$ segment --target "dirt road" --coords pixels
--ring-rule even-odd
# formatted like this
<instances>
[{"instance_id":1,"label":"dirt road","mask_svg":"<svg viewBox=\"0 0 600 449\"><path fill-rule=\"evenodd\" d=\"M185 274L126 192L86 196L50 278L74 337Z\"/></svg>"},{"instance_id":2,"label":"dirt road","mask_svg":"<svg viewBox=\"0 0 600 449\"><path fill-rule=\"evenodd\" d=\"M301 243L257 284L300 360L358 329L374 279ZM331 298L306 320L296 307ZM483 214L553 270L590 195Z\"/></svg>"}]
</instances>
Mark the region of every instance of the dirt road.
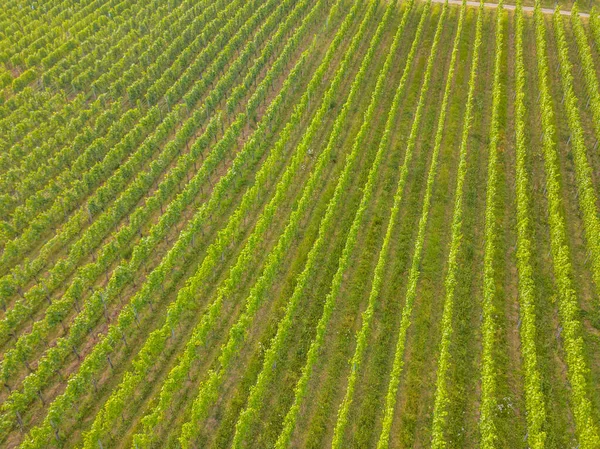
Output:
<instances>
[{"instance_id":1,"label":"dirt road","mask_svg":"<svg viewBox=\"0 0 600 449\"><path fill-rule=\"evenodd\" d=\"M467 6L479 7L479 1L467 1ZM542 12L546 14L553 14L554 10L550 8L541 8ZM448 0L448 3L454 5L461 5L463 1L459 0ZM499 5L496 3L489 3L485 2L483 6L491 8L495 8ZM516 9L515 5L510 5L504 4L503 7L507 10L514 10ZM530 6L523 6L522 9L527 12L533 12L534 8ZM560 14L570 16L572 11L560 10ZM589 18L589 14L581 12L578 14L582 17ZM439 3L443 3L447 0L432 0L432 2Z\"/></svg>"}]
</instances>

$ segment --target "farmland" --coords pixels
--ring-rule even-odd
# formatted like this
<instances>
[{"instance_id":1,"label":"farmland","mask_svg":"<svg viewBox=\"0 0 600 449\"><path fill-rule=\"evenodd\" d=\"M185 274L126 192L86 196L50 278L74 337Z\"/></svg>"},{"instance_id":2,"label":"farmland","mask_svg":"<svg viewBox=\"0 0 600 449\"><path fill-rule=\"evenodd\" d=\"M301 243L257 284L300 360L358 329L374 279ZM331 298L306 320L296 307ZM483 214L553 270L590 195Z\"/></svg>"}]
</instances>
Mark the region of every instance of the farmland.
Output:
<instances>
[{"instance_id":1,"label":"farmland","mask_svg":"<svg viewBox=\"0 0 600 449\"><path fill-rule=\"evenodd\" d=\"M600 448L600 13L593 1L561 3L571 14L548 13L556 2L516 0L494 8L425 0L81 0L5 0L0 19L0 447L41 448L472 448Z\"/></svg>"}]
</instances>

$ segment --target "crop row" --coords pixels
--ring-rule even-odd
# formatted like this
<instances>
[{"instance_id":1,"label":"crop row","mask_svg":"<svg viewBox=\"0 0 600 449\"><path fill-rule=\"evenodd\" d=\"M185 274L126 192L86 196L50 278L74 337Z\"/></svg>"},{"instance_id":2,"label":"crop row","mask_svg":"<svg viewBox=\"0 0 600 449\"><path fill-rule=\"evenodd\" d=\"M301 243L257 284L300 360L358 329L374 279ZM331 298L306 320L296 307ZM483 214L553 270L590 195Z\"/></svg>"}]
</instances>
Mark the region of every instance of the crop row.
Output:
<instances>
[{"instance_id":1,"label":"crop row","mask_svg":"<svg viewBox=\"0 0 600 449\"><path fill-rule=\"evenodd\" d=\"M521 323L520 332L521 348L524 370L524 383L527 425L528 431L528 444L535 449L545 448L546 403L542 389L542 378L538 361L536 313L536 290L534 278L533 256L534 252L533 239L533 210L530 190L532 184L528 168L529 163L526 120L527 111L525 98L526 92L526 79L523 43L524 23L521 0L518 0L515 17L515 134L516 162L515 166L517 223L517 236L516 263L518 274L518 293Z\"/></svg>"},{"instance_id":2,"label":"crop row","mask_svg":"<svg viewBox=\"0 0 600 449\"><path fill-rule=\"evenodd\" d=\"M105 302L115 298L124 285L132 280L132 276L154 246L161 241L165 233L179 217L183 207L193 199L193 192L198 190L204 183L202 179L213 171L215 164L221 160L227 147L233 140L231 134L228 139L214 150L204 164L202 169L196 177L194 187L179 195L176 202L169 206L166 213L162 215L158 224L152 228L151 234L142 240L141 244L134 248L132 257L129 262L125 262L115 270L112 277L104 291L98 291L84 303L83 309L69 330L69 337L60 339L55 347L51 348L48 354L42 359L35 376L29 375L25 382L25 389L29 391L33 388L39 388L41 378L48 380L54 368L60 366L59 361L69 354L71 346L76 347L76 342L87 336L91 324L102 311ZM147 280L146 289L142 288L143 299L140 294L137 300L141 304L146 303L152 290L156 291L161 282L157 279L164 278L168 270L164 267L156 270ZM189 238L200 229L200 221L190 223L184 237ZM209 143L212 138L208 132L208 139L204 138L197 141L197 149L192 152L196 154ZM263 88L251 104L256 108L264 98L266 89ZM186 247L183 243L174 247L180 253ZM170 258L171 265L176 259L177 251ZM235 64L230 71L235 73ZM240 124L233 128L239 131ZM216 126L218 118L213 120ZM156 201L152 207L157 207ZM186 241L183 237L179 240ZM225 76L224 81L229 77ZM26 396L30 397L31 393Z\"/></svg>"},{"instance_id":3,"label":"crop row","mask_svg":"<svg viewBox=\"0 0 600 449\"><path fill-rule=\"evenodd\" d=\"M538 70L538 80L543 137L542 146L546 179L546 185L553 267L558 297L558 305L562 328L562 332L573 405L573 410L579 443L582 448L591 448L600 446L600 437L592 416L592 406L588 396L587 372L589 368L585 359L583 344L581 337L581 324L578 318L578 305L577 296L573 282L573 268L570 258L566 228L561 195L561 178L556 143L555 116L549 82L549 70L546 51L546 27L538 0L534 14Z\"/></svg>"},{"instance_id":4,"label":"crop row","mask_svg":"<svg viewBox=\"0 0 600 449\"><path fill-rule=\"evenodd\" d=\"M468 87L468 92L463 122L461 142L459 152L459 162L456 183L454 207L451 228L451 237L447 260L447 272L444 282L445 294L441 328L440 353L438 358L432 429L432 448L444 448L448 444L445 433L448 414L449 397L448 392L448 379L452 361L450 349L453 334L454 306L459 268L458 260L461 249L461 240L463 233L463 212L464 186L467 173L467 155L469 143L469 134L473 118L474 96L477 80L482 39L483 17L483 0L479 7Z\"/></svg>"},{"instance_id":5,"label":"crop row","mask_svg":"<svg viewBox=\"0 0 600 449\"><path fill-rule=\"evenodd\" d=\"M483 341L481 393L481 409L479 423L482 448L491 449L497 446L498 434L495 420L498 407L497 391L498 387L498 369L495 357L495 349L497 345L497 339L498 325L496 320L497 310L496 303L498 295L496 284L497 283L498 237L499 230L498 221L499 193L499 146L501 142L500 118L503 89L502 83L504 33L503 24L503 2L500 0L496 16L496 32L494 74L492 98L492 112L490 128L490 142L488 148L488 163L484 239L485 238L483 276L483 309L482 332Z\"/></svg>"}]
</instances>

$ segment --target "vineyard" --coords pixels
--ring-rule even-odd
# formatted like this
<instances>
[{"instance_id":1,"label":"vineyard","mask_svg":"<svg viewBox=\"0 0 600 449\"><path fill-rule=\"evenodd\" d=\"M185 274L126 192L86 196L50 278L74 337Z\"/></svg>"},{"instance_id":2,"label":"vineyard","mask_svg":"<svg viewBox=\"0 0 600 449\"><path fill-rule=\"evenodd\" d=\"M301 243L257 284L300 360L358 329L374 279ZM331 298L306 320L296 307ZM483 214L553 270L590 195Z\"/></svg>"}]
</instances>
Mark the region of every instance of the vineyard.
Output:
<instances>
[{"instance_id":1,"label":"vineyard","mask_svg":"<svg viewBox=\"0 0 600 449\"><path fill-rule=\"evenodd\" d=\"M554 0L508 0L493 7L434 0L4 0L0 18L0 448L410 448L600 448L600 10L595 0L565 1L553 14Z\"/></svg>"}]
</instances>

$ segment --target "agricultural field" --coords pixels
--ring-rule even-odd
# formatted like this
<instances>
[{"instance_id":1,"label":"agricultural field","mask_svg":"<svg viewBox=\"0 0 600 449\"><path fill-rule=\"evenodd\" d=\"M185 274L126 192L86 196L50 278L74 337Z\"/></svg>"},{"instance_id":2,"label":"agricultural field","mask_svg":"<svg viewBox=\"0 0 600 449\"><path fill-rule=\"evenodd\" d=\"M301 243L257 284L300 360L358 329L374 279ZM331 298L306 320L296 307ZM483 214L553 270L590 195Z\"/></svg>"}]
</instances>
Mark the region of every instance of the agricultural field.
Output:
<instances>
[{"instance_id":1,"label":"agricultural field","mask_svg":"<svg viewBox=\"0 0 600 449\"><path fill-rule=\"evenodd\" d=\"M435 0L4 0L0 18L0 448L436 448L600 448L600 18L594 1L562 2L563 13L547 11L557 2L516 0L493 7Z\"/></svg>"}]
</instances>

